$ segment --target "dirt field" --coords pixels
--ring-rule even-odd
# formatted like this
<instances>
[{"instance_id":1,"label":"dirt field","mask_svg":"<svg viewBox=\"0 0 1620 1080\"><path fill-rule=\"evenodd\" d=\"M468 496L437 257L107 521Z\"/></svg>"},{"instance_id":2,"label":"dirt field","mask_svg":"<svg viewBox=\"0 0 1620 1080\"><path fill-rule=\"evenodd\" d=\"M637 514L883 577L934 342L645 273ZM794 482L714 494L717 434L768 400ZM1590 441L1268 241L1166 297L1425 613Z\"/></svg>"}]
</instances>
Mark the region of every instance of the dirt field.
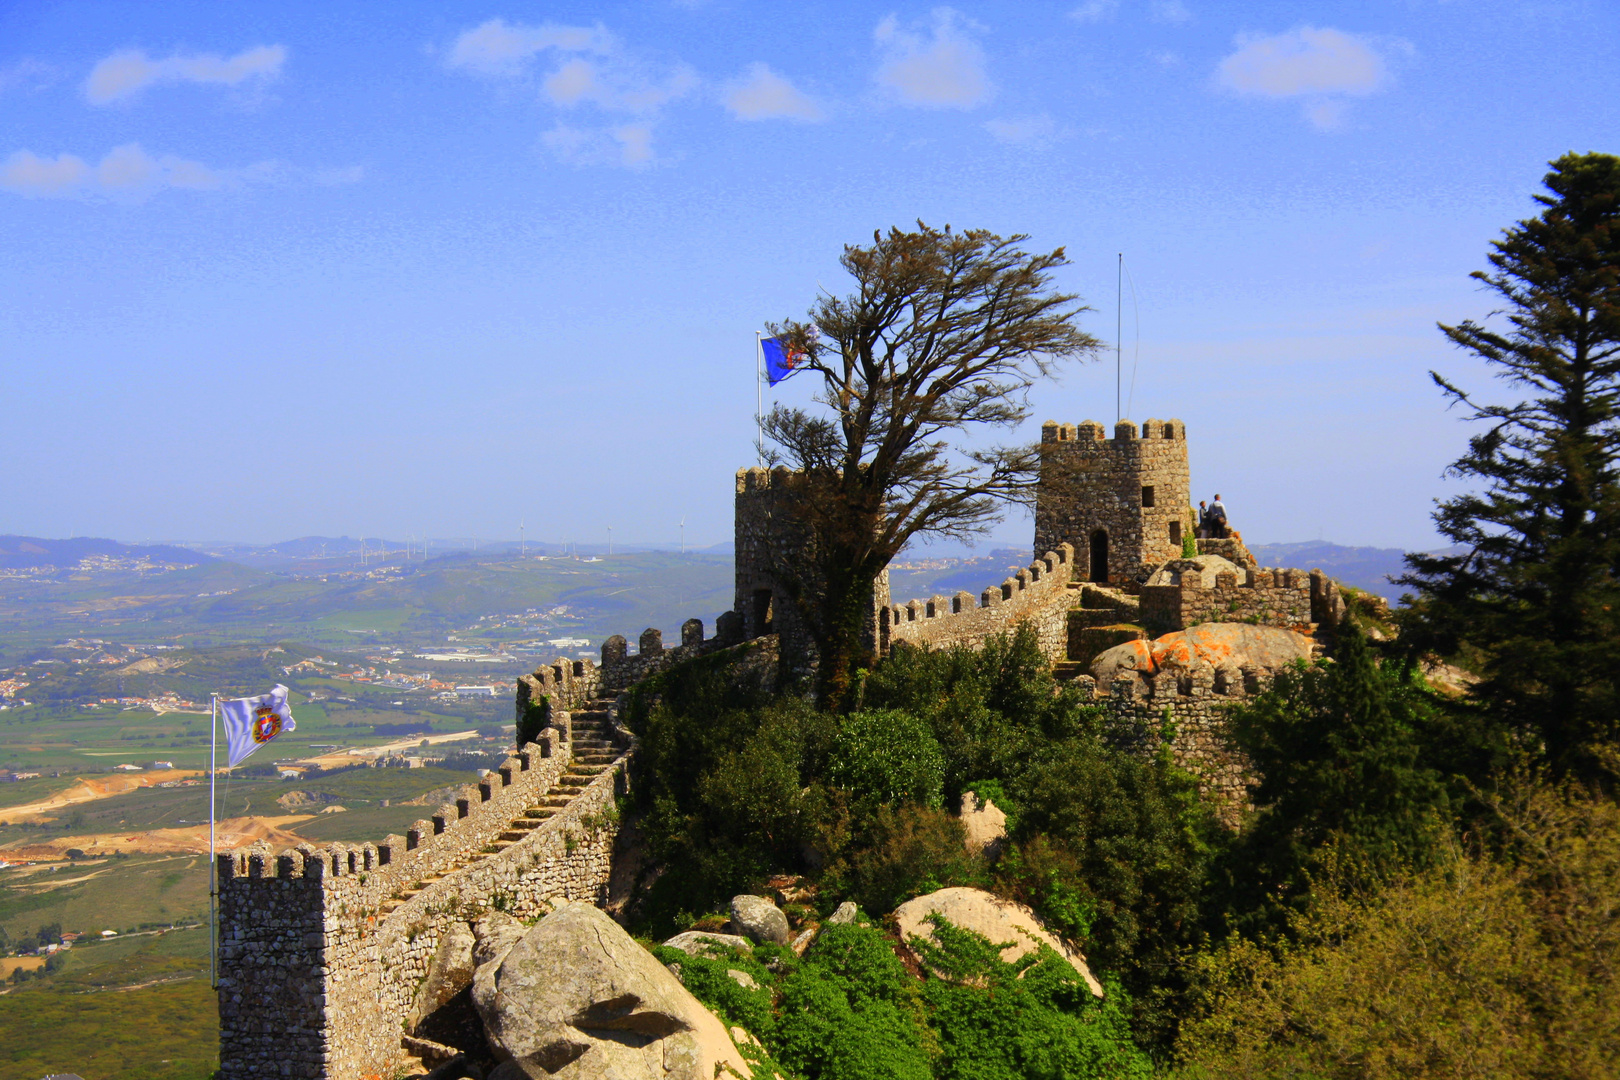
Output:
<instances>
[{"instance_id":1,"label":"dirt field","mask_svg":"<svg viewBox=\"0 0 1620 1080\"><path fill-rule=\"evenodd\" d=\"M78 849L91 856L125 853L161 854L207 854L209 842L208 825L125 833L68 836L35 843L17 843L0 849L8 860L65 860L68 849ZM272 817L224 818L215 824L217 850L225 851L264 840L277 847L291 847L305 842L303 838L285 830L286 826L309 820L315 815L304 814Z\"/></svg>"},{"instance_id":2,"label":"dirt field","mask_svg":"<svg viewBox=\"0 0 1620 1080\"><path fill-rule=\"evenodd\" d=\"M11 957L0 958L0 979L8 978L14 970L20 969L32 971L43 968L47 957L37 956Z\"/></svg>"},{"instance_id":3,"label":"dirt field","mask_svg":"<svg viewBox=\"0 0 1620 1080\"><path fill-rule=\"evenodd\" d=\"M37 823L54 820L61 810L74 805L90 802L173 781L203 776L202 772L183 770L156 770L149 773L86 777L79 778L77 784L44 800L0 810L0 820L14 823L27 822Z\"/></svg>"}]
</instances>

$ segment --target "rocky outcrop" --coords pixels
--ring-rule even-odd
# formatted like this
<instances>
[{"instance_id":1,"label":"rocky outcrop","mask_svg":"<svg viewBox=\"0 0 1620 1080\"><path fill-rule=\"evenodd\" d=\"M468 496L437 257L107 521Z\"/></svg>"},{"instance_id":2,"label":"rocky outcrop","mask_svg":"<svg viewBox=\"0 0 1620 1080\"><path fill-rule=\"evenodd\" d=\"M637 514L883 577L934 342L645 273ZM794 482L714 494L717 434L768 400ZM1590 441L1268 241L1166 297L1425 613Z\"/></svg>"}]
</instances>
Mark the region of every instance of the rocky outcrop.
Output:
<instances>
[{"instance_id":1,"label":"rocky outcrop","mask_svg":"<svg viewBox=\"0 0 1620 1080\"><path fill-rule=\"evenodd\" d=\"M754 943L747 938L735 935L696 931L686 931L663 942L664 946L674 948L693 956L712 956L720 954L729 949L739 950L745 955L750 955Z\"/></svg>"},{"instance_id":2,"label":"rocky outcrop","mask_svg":"<svg viewBox=\"0 0 1620 1080\"><path fill-rule=\"evenodd\" d=\"M846 900L840 904L827 921L830 925L853 923L857 917L858 911L857 905L852 901Z\"/></svg>"},{"instance_id":3,"label":"rocky outcrop","mask_svg":"<svg viewBox=\"0 0 1620 1080\"><path fill-rule=\"evenodd\" d=\"M704 1008L672 975L607 915L587 902L561 904L518 941L480 967L474 981L473 997L491 1046L503 1063L491 1075L491 1080L530 1078L656 1080L713 1080L725 1076L748 1077L751 1071L720 1020Z\"/></svg>"},{"instance_id":4,"label":"rocky outcrop","mask_svg":"<svg viewBox=\"0 0 1620 1080\"><path fill-rule=\"evenodd\" d=\"M792 940L792 934L785 914L774 904L763 898L745 894L733 897L730 906L731 921L733 928L755 942L788 945Z\"/></svg>"},{"instance_id":5,"label":"rocky outcrop","mask_svg":"<svg viewBox=\"0 0 1620 1080\"><path fill-rule=\"evenodd\" d=\"M442 936L430 962L427 975L417 992L412 1011L406 1022L406 1032L414 1033L424 1018L436 1012L471 984L476 967L474 956L476 941L472 928L464 923L452 923Z\"/></svg>"},{"instance_id":6,"label":"rocky outcrop","mask_svg":"<svg viewBox=\"0 0 1620 1080\"><path fill-rule=\"evenodd\" d=\"M1223 572L1231 573L1239 580L1244 579L1245 569L1224 557L1214 554L1203 554L1191 559L1177 559L1169 561L1154 572L1144 584L1153 586L1177 584L1196 584L1208 590L1217 586L1217 575Z\"/></svg>"},{"instance_id":7,"label":"rocky outcrop","mask_svg":"<svg viewBox=\"0 0 1620 1080\"><path fill-rule=\"evenodd\" d=\"M1235 623L1207 623L1165 635L1152 641L1132 641L1107 650L1093 659L1091 674L1100 688L1109 688L1117 676L1137 673L1149 675L1165 670L1190 672L1196 669L1240 669L1246 667L1274 671L1298 660L1310 660L1312 653L1312 640L1290 629Z\"/></svg>"},{"instance_id":8,"label":"rocky outcrop","mask_svg":"<svg viewBox=\"0 0 1620 1080\"><path fill-rule=\"evenodd\" d=\"M1007 836L1005 813L989 799L981 799L972 791L967 791L962 794L960 809L960 819L964 828L965 844L970 853L995 858L1004 844Z\"/></svg>"},{"instance_id":9,"label":"rocky outcrop","mask_svg":"<svg viewBox=\"0 0 1620 1080\"><path fill-rule=\"evenodd\" d=\"M1103 997L1103 988L1089 970L1082 953L1074 946L1048 931L1029 908L978 889L954 886L915 898L902 905L893 913L902 938L909 948L914 937L938 944L930 918L937 915L959 928L971 931L1000 946L1003 960L1010 962L1047 945L1072 967L1094 996Z\"/></svg>"}]
</instances>

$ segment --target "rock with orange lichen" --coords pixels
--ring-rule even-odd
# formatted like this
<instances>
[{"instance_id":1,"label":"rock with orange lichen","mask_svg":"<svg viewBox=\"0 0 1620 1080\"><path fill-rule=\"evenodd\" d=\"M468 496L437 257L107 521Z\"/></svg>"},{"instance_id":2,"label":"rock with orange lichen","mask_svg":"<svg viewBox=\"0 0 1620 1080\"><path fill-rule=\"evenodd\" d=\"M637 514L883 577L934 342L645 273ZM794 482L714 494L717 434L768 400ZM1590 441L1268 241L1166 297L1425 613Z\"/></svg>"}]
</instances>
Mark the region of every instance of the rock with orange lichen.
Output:
<instances>
[{"instance_id":1,"label":"rock with orange lichen","mask_svg":"<svg viewBox=\"0 0 1620 1080\"><path fill-rule=\"evenodd\" d=\"M1104 651L1094 659L1090 672L1100 687L1109 687L1120 675L1154 675L1161 671L1189 672L1244 667L1275 671L1297 661L1311 659L1313 640L1289 629L1238 623L1205 623L1149 641L1131 641Z\"/></svg>"}]
</instances>

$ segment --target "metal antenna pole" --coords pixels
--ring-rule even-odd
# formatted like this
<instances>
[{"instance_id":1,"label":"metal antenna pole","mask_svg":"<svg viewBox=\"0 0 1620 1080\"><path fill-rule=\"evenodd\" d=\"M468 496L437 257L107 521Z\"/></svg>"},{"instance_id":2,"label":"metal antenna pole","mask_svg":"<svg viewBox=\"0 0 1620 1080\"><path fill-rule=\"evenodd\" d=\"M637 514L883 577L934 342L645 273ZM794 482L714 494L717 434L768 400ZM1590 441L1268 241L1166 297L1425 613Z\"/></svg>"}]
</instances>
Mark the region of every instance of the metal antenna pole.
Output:
<instances>
[{"instance_id":1,"label":"metal antenna pole","mask_svg":"<svg viewBox=\"0 0 1620 1080\"><path fill-rule=\"evenodd\" d=\"M1123 419L1121 394L1122 380L1121 369L1122 312L1123 255L1121 251L1118 255L1118 263L1116 293L1116 421Z\"/></svg>"},{"instance_id":2,"label":"metal antenna pole","mask_svg":"<svg viewBox=\"0 0 1620 1080\"><path fill-rule=\"evenodd\" d=\"M218 941L217 924L217 900L218 878L215 830L216 809L215 796L217 777L216 761L217 749L217 695L211 695L211 740L210 763L210 854L208 871L210 875L209 900L210 908L210 976L212 988L218 989L217 964Z\"/></svg>"},{"instance_id":3,"label":"metal antenna pole","mask_svg":"<svg viewBox=\"0 0 1620 1080\"><path fill-rule=\"evenodd\" d=\"M763 410L762 401L763 379L763 364L762 333L756 330L756 420L759 426L758 439L756 450L757 463L761 468L763 464L762 454L763 450Z\"/></svg>"}]
</instances>

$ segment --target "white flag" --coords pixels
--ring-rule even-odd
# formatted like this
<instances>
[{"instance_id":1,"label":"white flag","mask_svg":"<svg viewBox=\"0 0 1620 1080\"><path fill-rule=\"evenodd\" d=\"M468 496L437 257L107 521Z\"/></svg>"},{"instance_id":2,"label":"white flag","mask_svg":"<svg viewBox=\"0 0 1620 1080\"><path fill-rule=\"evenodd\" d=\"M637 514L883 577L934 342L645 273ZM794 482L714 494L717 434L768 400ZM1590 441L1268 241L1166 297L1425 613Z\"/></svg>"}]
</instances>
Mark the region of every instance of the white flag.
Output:
<instances>
[{"instance_id":1,"label":"white flag","mask_svg":"<svg viewBox=\"0 0 1620 1080\"><path fill-rule=\"evenodd\" d=\"M288 688L279 684L270 693L260 696L222 701L220 705L228 741L228 767L235 767L262 746L283 733L294 731L296 726L287 701Z\"/></svg>"}]
</instances>

